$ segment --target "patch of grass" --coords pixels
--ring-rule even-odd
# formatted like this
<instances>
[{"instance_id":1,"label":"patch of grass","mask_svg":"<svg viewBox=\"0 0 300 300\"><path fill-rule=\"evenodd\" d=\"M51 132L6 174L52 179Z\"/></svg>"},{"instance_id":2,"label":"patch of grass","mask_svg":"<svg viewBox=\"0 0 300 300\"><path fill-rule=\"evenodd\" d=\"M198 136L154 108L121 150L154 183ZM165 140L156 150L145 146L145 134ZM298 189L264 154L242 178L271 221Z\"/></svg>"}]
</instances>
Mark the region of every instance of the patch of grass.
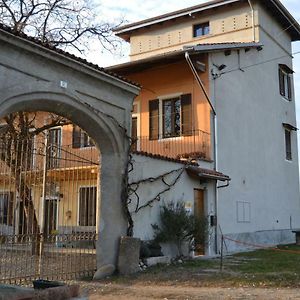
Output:
<instances>
[{"instance_id":1,"label":"patch of grass","mask_svg":"<svg viewBox=\"0 0 300 300\"><path fill-rule=\"evenodd\" d=\"M295 245L284 245L277 248L288 252L274 251L272 249L241 253L226 257L224 257L224 267L222 272L220 272L220 259L198 259L186 261L182 264L160 265L150 268L143 272L129 276L124 277L120 276L114 276L102 282L131 285L134 284L149 284L189 286L222 287L300 287L300 247Z\"/></svg>"}]
</instances>

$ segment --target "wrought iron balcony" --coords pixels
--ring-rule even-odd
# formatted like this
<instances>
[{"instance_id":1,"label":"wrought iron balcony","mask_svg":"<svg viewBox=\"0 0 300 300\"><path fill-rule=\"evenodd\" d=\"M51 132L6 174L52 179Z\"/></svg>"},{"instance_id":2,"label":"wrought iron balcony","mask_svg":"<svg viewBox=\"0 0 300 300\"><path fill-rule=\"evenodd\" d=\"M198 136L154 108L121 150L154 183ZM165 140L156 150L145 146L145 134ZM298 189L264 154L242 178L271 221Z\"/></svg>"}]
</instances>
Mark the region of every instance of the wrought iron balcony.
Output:
<instances>
[{"instance_id":1,"label":"wrought iron balcony","mask_svg":"<svg viewBox=\"0 0 300 300\"><path fill-rule=\"evenodd\" d=\"M176 158L178 159L182 158L203 159L211 159L211 144L210 133L205 132L201 130L194 130L184 135L171 136L167 137L162 135L158 135L155 139L145 136L133 137L132 148L132 152L140 151L150 153L156 155L160 155L172 158Z\"/></svg>"}]
</instances>

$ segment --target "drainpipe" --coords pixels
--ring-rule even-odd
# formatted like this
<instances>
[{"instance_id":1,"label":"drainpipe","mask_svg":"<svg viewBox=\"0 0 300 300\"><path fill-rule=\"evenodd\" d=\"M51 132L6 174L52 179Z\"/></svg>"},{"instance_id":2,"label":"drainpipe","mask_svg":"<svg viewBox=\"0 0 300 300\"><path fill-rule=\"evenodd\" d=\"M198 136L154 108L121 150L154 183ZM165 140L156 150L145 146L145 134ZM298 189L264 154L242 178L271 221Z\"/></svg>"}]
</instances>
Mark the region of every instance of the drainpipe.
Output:
<instances>
[{"instance_id":1,"label":"drainpipe","mask_svg":"<svg viewBox=\"0 0 300 300\"><path fill-rule=\"evenodd\" d=\"M251 2L251 0L248 0L249 5L251 9L252 15L252 21L253 37L253 42L257 41L256 40L255 24L255 15L254 8Z\"/></svg>"},{"instance_id":2,"label":"drainpipe","mask_svg":"<svg viewBox=\"0 0 300 300\"><path fill-rule=\"evenodd\" d=\"M188 52L186 50L185 54L185 58L199 86L203 92L210 106L212 114L213 114L214 138L214 154L215 170L217 170L218 166L218 150L217 129L217 116L216 111L208 94L202 81L193 64L191 60ZM217 224L218 222L218 191L217 182L216 180L215 189L215 212L217 219ZM215 233L215 251L217 254L218 250L218 234L217 230L218 226L216 226Z\"/></svg>"}]
</instances>

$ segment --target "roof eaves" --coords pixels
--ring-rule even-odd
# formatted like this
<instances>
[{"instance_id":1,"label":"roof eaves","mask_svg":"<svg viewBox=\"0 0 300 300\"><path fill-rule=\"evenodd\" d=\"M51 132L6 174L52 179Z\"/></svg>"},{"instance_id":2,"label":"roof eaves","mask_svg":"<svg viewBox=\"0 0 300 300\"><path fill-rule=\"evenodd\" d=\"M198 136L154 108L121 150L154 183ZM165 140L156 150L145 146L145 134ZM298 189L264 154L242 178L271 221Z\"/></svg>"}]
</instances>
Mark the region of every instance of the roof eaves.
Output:
<instances>
[{"instance_id":1,"label":"roof eaves","mask_svg":"<svg viewBox=\"0 0 300 300\"><path fill-rule=\"evenodd\" d=\"M184 50L188 51L191 50L195 52L207 52L216 51L235 50L247 48L258 48L263 47L263 44L261 43L249 42L251 43L224 43L204 44L200 44L193 46L186 46L185 45Z\"/></svg>"},{"instance_id":2,"label":"roof eaves","mask_svg":"<svg viewBox=\"0 0 300 300\"><path fill-rule=\"evenodd\" d=\"M279 0L269 0L279 11L286 19L291 25L289 26L291 27L298 32L298 33L300 37L300 25L298 22L287 9Z\"/></svg>"},{"instance_id":3,"label":"roof eaves","mask_svg":"<svg viewBox=\"0 0 300 300\"><path fill-rule=\"evenodd\" d=\"M48 51L52 51L67 58L82 64L104 74L106 76L108 76L121 81L125 83L133 86L137 88L141 87L139 84L129 80L115 73L97 65L93 63L89 62L85 59L79 57L66 51L60 49L50 44L46 44L41 42L38 38L31 37L23 33L13 31L11 28L5 25L0 23L0 32L2 31L8 34L12 35L16 37L24 40L27 42L33 43L35 45L43 48L47 50Z\"/></svg>"},{"instance_id":4,"label":"roof eaves","mask_svg":"<svg viewBox=\"0 0 300 300\"><path fill-rule=\"evenodd\" d=\"M214 170L206 169L200 167L194 166L188 166L187 169L187 173L191 176L202 178L209 179L224 181L231 181L231 179L229 176L222 173Z\"/></svg>"},{"instance_id":5,"label":"roof eaves","mask_svg":"<svg viewBox=\"0 0 300 300\"><path fill-rule=\"evenodd\" d=\"M110 66L105 69L115 72L136 66L142 65L145 66L148 64L152 64L156 62L159 62L165 59L176 58L182 56L185 52L189 52L191 54L196 54L213 52L230 50L234 50L250 48L258 48L264 45L260 43L256 43L252 42L253 43L222 43L206 44L190 46L185 46L182 50L178 50L141 59L128 62L121 64Z\"/></svg>"},{"instance_id":6,"label":"roof eaves","mask_svg":"<svg viewBox=\"0 0 300 300\"><path fill-rule=\"evenodd\" d=\"M213 9L217 7L241 1L242 0L215 0L213 1L212 1L195 6L180 10L155 17L136 22L116 28L114 30L115 34L118 35L142 28L143 27L154 25L158 23L159 23L171 20L176 18L181 17L188 15L189 15L210 9Z\"/></svg>"},{"instance_id":7,"label":"roof eaves","mask_svg":"<svg viewBox=\"0 0 300 300\"><path fill-rule=\"evenodd\" d=\"M165 156L157 154L153 154L148 152L140 151L133 151L132 154L139 155L139 156L143 156L151 158L165 161L177 163L181 164L186 165L198 166L198 163L194 161L184 160L173 158L172 158Z\"/></svg>"}]
</instances>

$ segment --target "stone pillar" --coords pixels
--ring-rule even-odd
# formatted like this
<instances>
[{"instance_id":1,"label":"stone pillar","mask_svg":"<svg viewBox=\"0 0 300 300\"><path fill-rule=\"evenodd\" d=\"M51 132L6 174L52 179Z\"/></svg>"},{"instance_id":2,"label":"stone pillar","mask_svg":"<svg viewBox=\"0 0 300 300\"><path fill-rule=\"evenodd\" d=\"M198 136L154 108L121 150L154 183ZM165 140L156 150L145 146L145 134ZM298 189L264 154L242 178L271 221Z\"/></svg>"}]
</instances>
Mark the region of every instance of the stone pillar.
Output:
<instances>
[{"instance_id":1,"label":"stone pillar","mask_svg":"<svg viewBox=\"0 0 300 300\"><path fill-rule=\"evenodd\" d=\"M94 279L100 279L110 275L116 270L119 248L119 244L121 236L126 236L127 224L121 201L122 179L124 171L124 165L125 158L123 158L119 155L111 153L113 154L105 154L101 156L100 186L101 192L99 209L100 207L100 213L99 232L97 244L97 271L95 274Z\"/></svg>"}]
</instances>

